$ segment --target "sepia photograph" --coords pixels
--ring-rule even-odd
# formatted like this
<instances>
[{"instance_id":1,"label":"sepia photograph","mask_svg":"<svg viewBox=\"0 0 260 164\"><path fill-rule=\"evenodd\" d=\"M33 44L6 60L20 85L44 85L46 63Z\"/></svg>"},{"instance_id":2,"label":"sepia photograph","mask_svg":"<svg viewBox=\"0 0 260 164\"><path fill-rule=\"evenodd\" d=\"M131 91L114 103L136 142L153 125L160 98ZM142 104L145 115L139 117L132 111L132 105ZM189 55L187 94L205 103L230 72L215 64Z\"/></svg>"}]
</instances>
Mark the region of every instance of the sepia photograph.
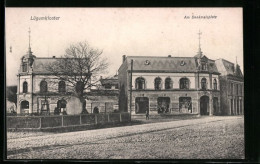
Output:
<instances>
[{"instance_id":1,"label":"sepia photograph","mask_svg":"<svg viewBox=\"0 0 260 164\"><path fill-rule=\"evenodd\" d=\"M143 159L176 159L245 159L244 98L243 18L243 7L221 8L179 8L175 7L153 8L114 8L88 7L67 8L5 7L5 52L6 74L6 152L7 160L58 159L66 160L71 159L89 160L110 159L130 159L134 160Z\"/></svg>"}]
</instances>

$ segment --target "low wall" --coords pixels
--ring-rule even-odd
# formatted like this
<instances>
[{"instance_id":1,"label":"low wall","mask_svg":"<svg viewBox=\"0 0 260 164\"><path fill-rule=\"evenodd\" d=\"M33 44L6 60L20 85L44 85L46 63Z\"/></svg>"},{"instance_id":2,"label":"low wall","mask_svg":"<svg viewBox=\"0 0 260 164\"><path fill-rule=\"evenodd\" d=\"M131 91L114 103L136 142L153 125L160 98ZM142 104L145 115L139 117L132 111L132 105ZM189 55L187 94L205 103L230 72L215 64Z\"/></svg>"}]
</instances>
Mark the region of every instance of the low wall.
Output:
<instances>
[{"instance_id":1,"label":"low wall","mask_svg":"<svg viewBox=\"0 0 260 164\"><path fill-rule=\"evenodd\" d=\"M6 125L7 129L44 129L48 128L67 127L77 126L88 125L94 125L110 123L125 122L131 121L130 120L130 113L108 113L106 114L92 114L70 115L48 116L7 116L6 119Z\"/></svg>"}]
</instances>

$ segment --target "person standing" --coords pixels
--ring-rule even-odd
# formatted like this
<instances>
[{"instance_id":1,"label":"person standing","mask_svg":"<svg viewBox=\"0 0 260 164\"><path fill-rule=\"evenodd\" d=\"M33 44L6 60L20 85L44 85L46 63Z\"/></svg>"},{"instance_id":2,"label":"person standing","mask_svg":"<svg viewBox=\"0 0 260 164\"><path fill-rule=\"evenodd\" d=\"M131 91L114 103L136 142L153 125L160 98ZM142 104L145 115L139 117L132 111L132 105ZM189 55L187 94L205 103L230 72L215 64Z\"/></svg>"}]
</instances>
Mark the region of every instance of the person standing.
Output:
<instances>
[{"instance_id":1,"label":"person standing","mask_svg":"<svg viewBox=\"0 0 260 164\"><path fill-rule=\"evenodd\" d=\"M146 107L146 120L149 120L149 109L150 108Z\"/></svg>"}]
</instances>

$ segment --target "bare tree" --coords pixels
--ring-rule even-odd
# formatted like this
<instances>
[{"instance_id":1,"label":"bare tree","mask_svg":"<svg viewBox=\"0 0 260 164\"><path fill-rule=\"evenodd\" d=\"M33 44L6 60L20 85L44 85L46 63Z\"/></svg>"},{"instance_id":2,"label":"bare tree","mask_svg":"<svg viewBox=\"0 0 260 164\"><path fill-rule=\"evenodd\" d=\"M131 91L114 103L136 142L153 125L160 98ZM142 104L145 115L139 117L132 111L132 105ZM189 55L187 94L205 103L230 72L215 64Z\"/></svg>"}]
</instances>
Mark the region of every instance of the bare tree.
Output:
<instances>
[{"instance_id":1,"label":"bare tree","mask_svg":"<svg viewBox=\"0 0 260 164\"><path fill-rule=\"evenodd\" d=\"M98 49L91 48L87 42L81 42L71 45L65 50L65 55L60 58L56 58L55 61L46 66L47 71L48 71L55 76L60 80L66 81L66 86L69 86L67 92L69 92L69 89L72 90L75 95L79 98L82 103L85 101L84 95L84 91L90 89L98 84L100 75L105 72L108 66L107 58L102 58L103 51ZM83 114L85 110L84 104L82 107Z\"/></svg>"}]
</instances>

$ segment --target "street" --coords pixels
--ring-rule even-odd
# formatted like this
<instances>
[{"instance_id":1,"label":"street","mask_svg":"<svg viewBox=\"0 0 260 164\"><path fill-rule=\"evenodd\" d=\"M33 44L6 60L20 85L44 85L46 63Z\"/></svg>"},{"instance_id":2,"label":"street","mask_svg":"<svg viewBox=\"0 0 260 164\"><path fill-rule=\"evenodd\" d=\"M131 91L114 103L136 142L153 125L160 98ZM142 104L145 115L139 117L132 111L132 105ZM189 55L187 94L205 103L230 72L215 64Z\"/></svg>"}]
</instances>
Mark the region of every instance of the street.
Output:
<instances>
[{"instance_id":1,"label":"street","mask_svg":"<svg viewBox=\"0 0 260 164\"><path fill-rule=\"evenodd\" d=\"M7 158L10 159L244 159L244 121L243 116L210 116L197 119L171 121L169 122L161 122L138 125L83 131L63 133L47 133L36 136L20 137L16 137L8 138L7 143Z\"/></svg>"}]
</instances>

